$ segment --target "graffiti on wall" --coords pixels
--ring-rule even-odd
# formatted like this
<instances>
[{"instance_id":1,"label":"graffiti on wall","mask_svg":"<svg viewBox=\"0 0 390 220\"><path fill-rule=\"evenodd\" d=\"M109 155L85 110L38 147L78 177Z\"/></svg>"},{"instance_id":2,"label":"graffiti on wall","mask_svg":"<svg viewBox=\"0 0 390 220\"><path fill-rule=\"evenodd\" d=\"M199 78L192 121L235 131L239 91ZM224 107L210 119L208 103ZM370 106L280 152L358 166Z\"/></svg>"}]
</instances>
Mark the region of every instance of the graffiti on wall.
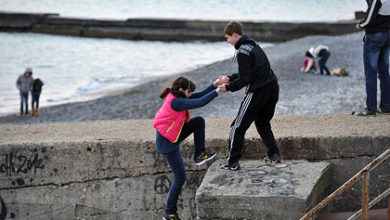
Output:
<instances>
[{"instance_id":1,"label":"graffiti on wall","mask_svg":"<svg viewBox=\"0 0 390 220\"><path fill-rule=\"evenodd\" d=\"M30 153L22 152L17 152L13 150L4 154L0 154L0 175L5 175L7 178L15 176L16 177L15 181L12 181L12 185L18 185L20 186L25 184L25 180L22 178L20 178L20 175L25 174L37 174L37 171L45 168L44 160L46 160L48 156L41 156L46 152L46 148L42 147L40 151L36 149ZM29 180L32 181L32 179Z\"/></svg>"},{"instance_id":2,"label":"graffiti on wall","mask_svg":"<svg viewBox=\"0 0 390 220\"><path fill-rule=\"evenodd\" d=\"M10 153L3 155L3 158L1 162L0 160L0 173L2 173L10 177L14 175L22 174L26 174L30 172L36 173L38 169L43 169L46 167L43 163L43 158L40 158L39 154L35 153L30 155L19 154L11 152Z\"/></svg>"}]
</instances>

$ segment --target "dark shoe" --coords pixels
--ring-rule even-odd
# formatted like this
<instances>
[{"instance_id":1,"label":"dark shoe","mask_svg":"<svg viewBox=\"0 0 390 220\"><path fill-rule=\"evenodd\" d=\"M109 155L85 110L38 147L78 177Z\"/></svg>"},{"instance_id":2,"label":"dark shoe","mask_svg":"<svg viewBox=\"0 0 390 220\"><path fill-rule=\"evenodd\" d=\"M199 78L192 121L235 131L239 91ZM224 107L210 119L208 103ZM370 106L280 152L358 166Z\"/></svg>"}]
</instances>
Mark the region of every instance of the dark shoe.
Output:
<instances>
[{"instance_id":1,"label":"dark shoe","mask_svg":"<svg viewBox=\"0 0 390 220\"><path fill-rule=\"evenodd\" d=\"M233 164L226 164L221 167L221 169L229 170L234 171L236 171L240 169L240 167L239 162L237 162Z\"/></svg>"},{"instance_id":2,"label":"dark shoe","mask_svg":"<svg viewBox=\"0 0 390 220\"><path fill-rule=\"evenodd\" d=\"M199 166L207 162L208 161L212 160L216 155L216 153L215 152L207 154L208 153L203 152L202 154L201 152L201 156L200 154L196 160L195 158L195 163L198 167Z\"/></svg>"},{"instance_id":3,"label":"dark shoe","mask_svg":"<svg viewBox=\"0 0 390 220\"><path fill-rule=\"evenodd\" d=\"M358 113L358 116L370 117L374 117L376 116L376 112L372 111L369 111L366 107L364 110Z\"/></svg>"},{"instance_id":4,"label":"dark shoe","mask_svg":"<svg viewBox=\"0 0 390 220\"><path fill-rule=\"evenodd\" d=\"M167 215L167 213L163 218L163 220L180 220L180 219L176 213L174 214Z\"/></svg>"},{"instance_id":5,"label":"dark shoe","mask_svg":"<svg viewBox=\"0 0 390 220\"><path fill-rule=\"evenodd\" d=\"M390 114L390 110L385 110L381 108L379 110L378 108L378 113L381 114Z\"/></svg>"},{"instance_id":6,"label":"dark shoe","mask_svg":"<svg viewBox=\"0 0 390 220\"><path fill-rule=\"evenodd\" d=\"M281 163L280 155L279 154L275 154L271 157L268 156L264 157L263 161L266 163Z\"/></svg>"},{"instance_id":7,"label":"dark shoe","mask_svg":"<svg viewBox=\"0 0 390 220\"><path fill-rule=\"evenodd\" d=\"M281 163L280 155L278 154L274 154L272 157L272 158L271 162L274 163Z\"/></svg>"}]
</instances>

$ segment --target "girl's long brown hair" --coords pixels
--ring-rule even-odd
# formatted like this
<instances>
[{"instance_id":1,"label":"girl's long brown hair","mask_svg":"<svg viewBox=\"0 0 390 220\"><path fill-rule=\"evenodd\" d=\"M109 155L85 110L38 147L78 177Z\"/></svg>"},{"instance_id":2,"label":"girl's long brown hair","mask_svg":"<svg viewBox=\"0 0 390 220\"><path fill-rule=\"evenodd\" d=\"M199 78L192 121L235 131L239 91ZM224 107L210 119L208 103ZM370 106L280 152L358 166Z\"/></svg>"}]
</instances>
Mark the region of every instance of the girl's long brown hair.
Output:
<instances>
[{"instance_id":1,"label":"girl's long brown hair","mask_svg":"<svg viewBox=\"0 0 390 220\"><path fill-rule=\"evenodd\" d=\"M166 97L169 92L170 92L176 97L180 97L185 98L184 92L180 91L180 87L183 91L189 88L192 93L196 88L196 85L190 80L184 77L179 77L173 81L171 88L164 88L162 92L160 94L160 98L163 99Z\"/></svg>"}]
</instances>

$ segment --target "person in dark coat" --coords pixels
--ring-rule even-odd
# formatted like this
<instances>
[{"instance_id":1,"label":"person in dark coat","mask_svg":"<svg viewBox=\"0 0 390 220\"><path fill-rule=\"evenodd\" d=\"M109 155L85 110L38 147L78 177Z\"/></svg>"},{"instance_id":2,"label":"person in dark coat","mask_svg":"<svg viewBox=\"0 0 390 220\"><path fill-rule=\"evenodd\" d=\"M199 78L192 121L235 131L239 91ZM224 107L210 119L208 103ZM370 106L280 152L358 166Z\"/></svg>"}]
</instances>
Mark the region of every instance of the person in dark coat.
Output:
<instances>
[{"instance_id":1,"label":"person in dark coat","mask_svg":"<svg viewBox=\"0 0 390 220\"><path fill-rule=\"evenodd\" d=\"M39 106L39 100L42 89L42 86L45 84L38 78L33 81L32 98L32 113L34 116L38 116L39 114L38 110ZM34 106L35 103L35 108Z\"/></svg>"}]
</instances>

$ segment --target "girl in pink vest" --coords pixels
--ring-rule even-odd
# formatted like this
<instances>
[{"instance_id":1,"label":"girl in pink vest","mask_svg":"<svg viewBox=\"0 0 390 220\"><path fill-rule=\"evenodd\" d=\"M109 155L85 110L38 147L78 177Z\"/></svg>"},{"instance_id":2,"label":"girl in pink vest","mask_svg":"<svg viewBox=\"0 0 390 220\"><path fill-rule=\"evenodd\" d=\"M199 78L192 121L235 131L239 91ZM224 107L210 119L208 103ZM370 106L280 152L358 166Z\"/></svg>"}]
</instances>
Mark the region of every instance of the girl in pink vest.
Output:
<instances>
[{"instance_id":1,"label":"girl in pink vest","mask_svg":"<svg viewBox=\"0 0 390 220\"><path fill-rule=\"evenodd\" d=\"M165 88L160 95L160 98L164 99L164 103L155 115L153 125L156 129L156 144L157 150L163 154L167 160L172 170L174 177L168 196L166 213L163 219L168 220L175 220L180 219L177 214L177 201L180 194L186 178L185 168L179 145L181 142L191 134L194 133L194 142L195 146L193 159L196 165L201 165L215 157L217 153L206 153L204 144L205 140L205 120L202 116L190 117L189 109L195 109L206 105L217 96L220 89L215 87L218 85L218 79L203 90L192 94L196 87L194 83L184 77L178 77L173 83L171 88Z\"/></svg>"}]
</instances>

